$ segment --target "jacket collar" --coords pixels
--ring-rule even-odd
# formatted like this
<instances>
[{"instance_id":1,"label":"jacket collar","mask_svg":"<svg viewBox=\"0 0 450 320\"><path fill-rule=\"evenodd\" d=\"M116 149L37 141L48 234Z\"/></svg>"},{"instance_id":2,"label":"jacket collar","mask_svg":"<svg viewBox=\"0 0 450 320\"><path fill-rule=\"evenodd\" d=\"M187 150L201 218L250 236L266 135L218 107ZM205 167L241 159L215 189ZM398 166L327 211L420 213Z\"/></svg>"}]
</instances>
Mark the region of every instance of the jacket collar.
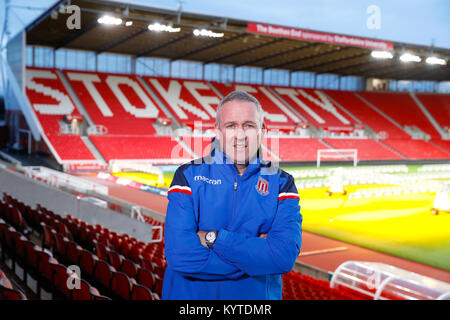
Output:
<instances>
[{"instance_id":1,"label":"jacket collar","mask_svg":"<svg viewBox=\"0 0 450 320\"><path fill-rule=\"evenodd\" d=\"M234 163L230 158L230 157L220 150L220 144L217 138L213 138L211 142L210 153L206 158L206 163L222 165L232 170L237 174L238 174L236 167L235 168ZM263 165L264 167L268 164L263 160L261 149L258 149L257 153L255 157L251 159L242 177L249 177L258 172Z\"/></svg>"}]
</instances>

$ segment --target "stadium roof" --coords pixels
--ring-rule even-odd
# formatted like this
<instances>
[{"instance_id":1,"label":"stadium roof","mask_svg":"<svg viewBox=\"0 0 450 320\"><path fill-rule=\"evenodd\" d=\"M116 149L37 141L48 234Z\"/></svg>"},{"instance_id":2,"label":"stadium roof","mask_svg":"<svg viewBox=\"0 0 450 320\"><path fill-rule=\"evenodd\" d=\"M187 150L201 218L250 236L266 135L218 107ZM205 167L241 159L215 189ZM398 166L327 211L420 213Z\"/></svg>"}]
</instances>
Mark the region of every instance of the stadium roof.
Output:
<instances>
[{"instance_id":1,"label":"stadium roof","mask_svg":"<svg viewBox=\"0 0 450 320\"><path fill-rule=\"evenodd\" d=\"M176 60L188 60L210 63L230 64L237 66L253 66L268 69L284 69L292 71L303 71L392 79L425 80L439 81L450 80L450 65L431 65L425 62L425 58L430 56L431 48L423 46L342 35L272 25L217 16L212 16L127 3L122 3L103 0L71 0L70 4L79 6L81 10L81 29L70 30L66 25L66 21L70 14L59 13L59 7L68 1L59 1L26 28L28 45L50 46L56 49L62 48L88 50L99 53L108 52L132 55L136 57L161 57ZM148 25L155 22L182 29L178 32L153 32L148 29ZM371 51L384 48L394 53L394 58L383 60L372 58ZM97 20L106 14L123 19L122 25L101 25ZM398 58L403 52L410 52L421 57L421 62L402 63ZM223 37L200 37L193 34L194 29L206 29L218 33L223 33ZM450 50L439 48L433 48L433 55L450 61ZM132 21L132 26L126 26L125 21Z\"/></svg>"}]
</instances>

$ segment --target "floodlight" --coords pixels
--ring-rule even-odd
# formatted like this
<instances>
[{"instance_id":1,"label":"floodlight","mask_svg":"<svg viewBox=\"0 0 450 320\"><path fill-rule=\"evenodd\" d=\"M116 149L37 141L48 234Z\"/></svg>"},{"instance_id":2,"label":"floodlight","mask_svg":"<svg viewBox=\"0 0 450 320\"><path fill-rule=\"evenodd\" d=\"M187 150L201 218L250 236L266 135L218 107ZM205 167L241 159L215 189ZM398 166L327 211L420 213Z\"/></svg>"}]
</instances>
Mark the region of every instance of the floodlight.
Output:
<instances>
[{"instance_id":1,"label":"floodlight","mask_svg":"<svg viewBox=\"0 0 450 320\"><path fill-rule=\"evenodd\" d=\"M148 27L149 30L158 32L162 31L167 32L180 32L181 28L173 28L172 26L160 24L161 23L152 23L154 24L149 24Z\"/></svg>"},{"instance_id":2,"label":"floodlight","mask_svg":"<svg viewBox=\"0 0 450 320\"><path fill-rule=\"evenodd\" d=\"M196 29L192 31L195 36L213 37L217 38L218 37L223 37L224 35L224 33L217 33L210 30L204 29L198 30L200 29Z\"/></svg>"},{"instance_id":3,"label":"floodlight","mask_svg":"<svg viewBox=\"0 0 450 320\"><path fill-rule=\"evenodd\" d=\"M447 63L445 59L444 61L444 59L431 56L426 59L426 63L431 64L446 65Z\"/></svg>"},{"instance_id":4,"label":"floodlight","mask_svg":"<svg viewBox=\"0 0 450 320\"><path fill-rule=\"evenodd\" d=\"M99 24L114 25L118 25L122 24L122 19L111 16L105 15L103 16L97 20Z\"/></svg>"},{"instance_id":5,"label":"floodlight","mask_svg":"<svg viewBox=\"0 0 450 320\"><path fill-rule=\"evenodd\" d=\"M418 56L410 53L405 53L400 56L400 60L404 62L420 62L421 60L422 59Z\"/></svg>"},{"instance_id":6,"label":"floodlight","mask_svg":"<svg viewBox=\"0 0 450 320\"><path fill-rule=\"evenodd\" d=\"M372 51L371 54L372 57L379 59L391 59L393 58L393 54L391 52L387 51Z\"/></svg>"}]
</instances>

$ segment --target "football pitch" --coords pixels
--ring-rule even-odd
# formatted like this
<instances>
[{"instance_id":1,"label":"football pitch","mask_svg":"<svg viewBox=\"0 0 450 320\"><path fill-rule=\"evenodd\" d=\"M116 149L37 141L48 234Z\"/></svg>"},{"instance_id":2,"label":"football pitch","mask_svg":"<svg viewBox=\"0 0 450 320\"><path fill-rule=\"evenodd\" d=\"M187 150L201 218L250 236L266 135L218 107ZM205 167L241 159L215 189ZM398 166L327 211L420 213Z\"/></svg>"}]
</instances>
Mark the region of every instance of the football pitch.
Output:
<instances>
[{"instance_id":1,"label":"football pitch","mask_svg":"<svg viewBox=\"0 0 450 320\"><path fill-rule=\"evenodd\" d=\"M320 173L315 177L299 177L295 179L297 185L304 188L299 188L301 211L303 218L303 229L307 231L408 259L430 265L450 271L450 213L441 212L437 215L432 215L430 211L433 206L436 184L447 180L443 170L429 175L418 172L419 166L406 166L408 171L382 173L384 179L392 183L369 183L344 185L346 194L337 194L327 195L328 186L306 188L305 180L313 181L320 178ZM308 170L313 168L284 168L289 172ZM396 179L389 179L389 175L398 178L396 183Z\"/></svg>"},{"instance_id":2,"label":"football pitch","mask_svg":"<svg viewBox=\"0 0 450 320\"><path fill-rule=\"evenodd\" d=\"M436 192L443 183L450 180L450 168L439 168L435 170L423 170L427 165L398 165L396 166L370 166L344 167L347 176L344 180L345 194L335 193L328 195L331 174L335 168L331 167L284 167L283 169L293 175L300 195L301 212L303 216L303 230L429 265L450 271L450 213L442 212L432 216L431 211ZM142 173L117 173L115 175L154 186L157 180L157 175ZM173 172L164 172L164 178L167 188L173 177Z\"/></svg>"}]
</instances>

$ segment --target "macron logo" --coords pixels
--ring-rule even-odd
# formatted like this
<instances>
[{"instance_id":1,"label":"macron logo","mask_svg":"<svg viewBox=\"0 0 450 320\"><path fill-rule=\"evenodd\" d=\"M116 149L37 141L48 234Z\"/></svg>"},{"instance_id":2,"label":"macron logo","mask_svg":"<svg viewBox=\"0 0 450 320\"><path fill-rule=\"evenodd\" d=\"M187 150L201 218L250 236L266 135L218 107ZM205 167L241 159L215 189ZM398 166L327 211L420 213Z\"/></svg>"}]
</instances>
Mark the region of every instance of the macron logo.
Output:
<instances>
[{"instance_id":1,"label":"macron logo","mask_svg":"<svg viewBox=\"0 0 450 320\"><path fill-rule=\"evenodd\" d=\"M220 179L213 180L215 179L210 179L206 177L202 176L195 176L194 179L194 181L203 181L209 184L217 185L222 183Z\"/></svg>"}]
</instances>

